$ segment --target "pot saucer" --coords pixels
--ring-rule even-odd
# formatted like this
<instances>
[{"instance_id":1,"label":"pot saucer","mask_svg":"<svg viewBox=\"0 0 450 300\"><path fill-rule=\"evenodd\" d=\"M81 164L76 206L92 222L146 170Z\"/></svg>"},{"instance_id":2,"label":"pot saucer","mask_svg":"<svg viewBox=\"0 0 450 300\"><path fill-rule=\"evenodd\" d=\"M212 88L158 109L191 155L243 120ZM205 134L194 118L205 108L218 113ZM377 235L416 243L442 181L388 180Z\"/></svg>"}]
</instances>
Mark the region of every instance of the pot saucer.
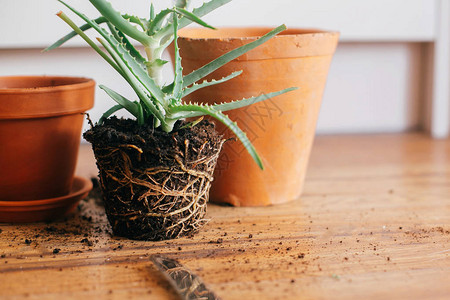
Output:
<instances>
[{"instance_id":1,"label":"pot saucer","mask_svg":"<svg viewBox=\"0 0 450 300\"><path fill-rule=\"evenodd\" d=\"M0 201L0 222L28 223L32 222L49 221L60 218L70 212L76 207L79 200L83 199L93 187L92 183L89 179L82 177L74 177L72 188L69 194L64 196L48 199L21 201Z\"/></svg>"}]
</instances>

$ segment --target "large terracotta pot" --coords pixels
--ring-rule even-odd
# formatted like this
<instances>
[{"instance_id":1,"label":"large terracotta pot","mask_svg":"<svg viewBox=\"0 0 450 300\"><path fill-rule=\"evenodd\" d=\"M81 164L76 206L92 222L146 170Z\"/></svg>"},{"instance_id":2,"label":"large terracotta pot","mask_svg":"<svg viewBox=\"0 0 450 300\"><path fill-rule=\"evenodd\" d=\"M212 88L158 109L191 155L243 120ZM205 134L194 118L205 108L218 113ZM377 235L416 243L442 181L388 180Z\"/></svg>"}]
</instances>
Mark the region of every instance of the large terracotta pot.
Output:
<instances>
[{"instance_id":1,"label":"large terracotta pot","mask_svg":"<svg viewBox=\"0 0 450 300\"><path fill-rule=\"evenodd\" d=\"M290 29L231 62L210 75L208 79L218 79L228 75L234 71L243 70L243 74L225 83L199 90L188 97L184 101L197 101L209 103L220 102L260 95L290 87L300 87L297 90L245 108L231 111L228 114L247 134L262 158L266 170L261 171L239 142L230 142L225 145L219 160L211 190L210 200L217 202L223 202L238 206L258 206L282 203L298 198L302 191L309 157L315 133L315 129L327 76L332 57L338 42L339 33L311 30ZM225 28L214 30L195 28L181 30L179 42L184 74L187 74L225 53L244 44L248 43L269 32L271 28ZM220 124L217 129L224 131L228 138L233 135Z\"/></svg>"},{"instance_id":2,"label":"large terracotta pot","mask_svg":"<svg viewBox=\"0 0 450 300\"><path fill-rule=\"evenodd\" d=\"M95 83L92 79L71 77L31 76L18 76L14 77L0 77L0 201L20 201L49 199L68 195L71 191L79 148L84 112L93 107Z\"/></svg>"}]
</instances>

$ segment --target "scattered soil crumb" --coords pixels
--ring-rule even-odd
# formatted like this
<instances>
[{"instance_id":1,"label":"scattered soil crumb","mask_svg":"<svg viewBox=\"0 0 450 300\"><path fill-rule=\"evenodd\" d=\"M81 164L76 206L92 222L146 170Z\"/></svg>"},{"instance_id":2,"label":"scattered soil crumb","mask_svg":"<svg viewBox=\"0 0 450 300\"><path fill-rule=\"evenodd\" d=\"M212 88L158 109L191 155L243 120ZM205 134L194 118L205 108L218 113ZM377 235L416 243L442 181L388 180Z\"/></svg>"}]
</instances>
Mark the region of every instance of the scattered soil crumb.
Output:
<instances>
[{"instance_id":1,"label":"scattered soil crumb","mask_svg":"<svg viewBox=\"0 0 450 300\"><path fill-rule=\"evenodd\" d=\"M117 247L113 248L113 251L120 250L123 248L123 245L119 244Z\"/></svg>"},{"instance_id":2,"label":"scattered soil crumb","mask_svg":"<svg viewBox=\"0 0 450 300\"><path fill-rule=\"evenodd\" d=\"M86 238L83 238L80 242L87 245L88 246L93 246L93 242L90 240Z\"/></svg>"},{"instance_id":3,"label":"scattered soil crumb","mask_svg":"<svg viewBox=\"0 0 450 300\"><path fill-rule=\"evenodd\" d=\"M219 238L215 241L212 240L208 243L215 244L213 243L218 244L219 244L223 243L223 239L221 238Z\"/></svg>"}]
</instances>

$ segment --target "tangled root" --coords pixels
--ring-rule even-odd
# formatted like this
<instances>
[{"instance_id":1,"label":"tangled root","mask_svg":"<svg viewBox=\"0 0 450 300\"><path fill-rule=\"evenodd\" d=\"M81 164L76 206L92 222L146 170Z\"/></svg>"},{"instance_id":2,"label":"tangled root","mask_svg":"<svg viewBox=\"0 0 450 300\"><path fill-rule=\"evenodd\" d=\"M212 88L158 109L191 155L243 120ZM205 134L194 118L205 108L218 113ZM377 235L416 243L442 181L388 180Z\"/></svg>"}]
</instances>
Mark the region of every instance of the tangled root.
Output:
<instances>
[{"instance_id":1,"label":"tangled root","mask_svg":"<svg viewBox=\"0 0 450 300\"><path fill-rule=\"evenodd\" d=\"M155 145L148 145L148 141L144 138L138 143L120 143L110 146L91 140L98 165L101 185L103 191L106 212L114 234L138 240L158 240L171 239L192 234L208 221L205 219L206 209L213 172L224 140L214 132L216 137L199 142L198 137L190 137L191 133L183 135L160 134L158 138L170 139L170 143L163 140L162 144L171 144L170 148L162 150L160 141Z\"/></svg>"}]
</instances>

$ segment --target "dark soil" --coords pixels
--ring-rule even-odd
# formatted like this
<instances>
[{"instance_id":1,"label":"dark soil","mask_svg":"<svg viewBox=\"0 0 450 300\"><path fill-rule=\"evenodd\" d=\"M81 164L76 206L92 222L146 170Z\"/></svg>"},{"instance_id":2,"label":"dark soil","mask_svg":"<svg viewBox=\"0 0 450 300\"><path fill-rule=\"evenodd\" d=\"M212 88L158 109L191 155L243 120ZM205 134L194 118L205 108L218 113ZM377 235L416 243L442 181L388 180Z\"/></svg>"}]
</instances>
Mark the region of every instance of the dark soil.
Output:
<instances>
[{"instance_id":1,"label":"dark soil","mask_svg":"<svg viewBox=\"0 0 450 300\"><path fill-rule=\"evenodd\" d=\"M214 124L208 121L203 121L191 128L181 128L185 122L178 122L171 133L166 133L149 125L139 125L133 120L110 118L104 124L95 126L83 135L91 143L96 156L106 213L115 235L141 240L164 240L192 234L206 222L205 217L210 185L217 158L224 142L224 138L215 131Z\"/></svg>"}]
</instances>

